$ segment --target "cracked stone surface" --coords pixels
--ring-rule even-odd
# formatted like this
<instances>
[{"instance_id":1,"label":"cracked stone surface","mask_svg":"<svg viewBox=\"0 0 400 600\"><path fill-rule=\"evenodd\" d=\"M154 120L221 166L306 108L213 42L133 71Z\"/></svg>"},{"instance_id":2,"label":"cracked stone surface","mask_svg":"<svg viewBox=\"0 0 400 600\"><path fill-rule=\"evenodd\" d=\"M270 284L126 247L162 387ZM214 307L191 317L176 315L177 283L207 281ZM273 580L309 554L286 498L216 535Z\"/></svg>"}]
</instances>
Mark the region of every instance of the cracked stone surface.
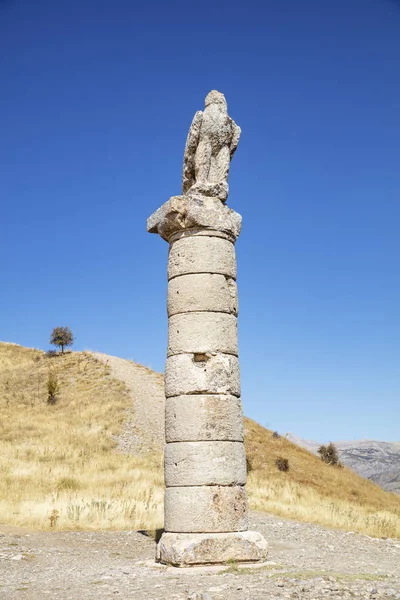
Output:
<instances>
[{"instance_id":1,"label":"cracked stone surface","mask_svg":"<svg viewBox=\"0 0 400 600\"><path fill-rule=\"evenodd\" d=\"M237 148L241 132L240 128L228 115L226 99L222 93L212 90L206 97L204 111L197 111L193 119L188 135L185 148L182 181L182 194L198 193L218 198L222 201L226 201L228 194L228 177L230 162Z\"/></svg>"},{"instance_id":2,"label":"cracked stone surface","mask_svg":"<svg viewBox=\"0 0 400 600\"><path fill-rule=\"evenodd\" d=\"M203 196L173 196L147 219L147 230L151 233L158 233L165 241L170 241L173 236L183 233L188 230L193 231L199 230L200 235L206 235L208 230L219 232L234 241L240 234L242 219L240 215L216 199Z\"/></svg>"}]
</instances>

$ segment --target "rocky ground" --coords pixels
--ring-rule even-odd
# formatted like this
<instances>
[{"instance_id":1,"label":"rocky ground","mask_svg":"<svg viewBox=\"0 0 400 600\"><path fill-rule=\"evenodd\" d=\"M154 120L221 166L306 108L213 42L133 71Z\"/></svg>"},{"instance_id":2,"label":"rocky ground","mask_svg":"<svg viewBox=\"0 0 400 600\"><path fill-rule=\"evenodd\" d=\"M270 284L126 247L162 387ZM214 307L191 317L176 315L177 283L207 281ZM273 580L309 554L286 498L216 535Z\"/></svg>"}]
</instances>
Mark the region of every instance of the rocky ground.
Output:
<instances>
[{"instance_id":1,"label":"rocky ground","mask_svg":"<svg viewBox=\"0 0 400 600\"><path fill-rule=\"evenodd\" d=\"M143 600L255 600L300 598L306 600L353 598L376 599L384 598L400 600L400 542L396 540L371 538L361 535L330 530L323 527L286 520L259 513L251 513L251 528L261 531L270 542L269 560L260 568L243 568L236 566L183 569L169 568L154 563L155 543L151 537L139 532L29 532L13 528L0 528L0 598L10 600L41 600L47 598L54 600L98 600L116 598Z\"/></svg>"}]
</instances>

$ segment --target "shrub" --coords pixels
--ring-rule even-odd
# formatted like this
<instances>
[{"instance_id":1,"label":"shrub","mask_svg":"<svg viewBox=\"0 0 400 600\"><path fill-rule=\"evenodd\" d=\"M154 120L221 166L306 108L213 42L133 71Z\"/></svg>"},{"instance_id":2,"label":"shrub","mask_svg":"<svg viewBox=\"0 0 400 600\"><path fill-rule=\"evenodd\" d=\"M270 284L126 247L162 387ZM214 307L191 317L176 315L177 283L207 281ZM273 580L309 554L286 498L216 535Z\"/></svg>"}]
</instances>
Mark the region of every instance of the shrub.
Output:
<instances>
[{"instance_id":1,"label":"shrub","mask_svg":"<svg viewBox=\"0 0 400 600\"><path fill-rule=\"evenodd\" d=\"M330 442L327 446L323 445L322 444L318 450L319 455L320 453L321 460L327 464L334 466L342 467L342 464L340 462L338 452L336 447L334 443Z\"/></svg>"},{"instance_id":2,"label":"shrub","mask_svg":"<svg viewBox=\"0 0 400 600\"><path fill-rule=\"evenodd\" d=\"M50 342L51 344L61 348L62 353L64 353L64 347L72 346L74 341L74 337L70 328L68 327L55 327L51 333Z\"/></svg>"},{"instance_id":3,"label":"shrub","mask_svg":"<svg viewBox=\"0 0 400 600\"><path fill-rule=\"evenodd\" d=\"M275 439L279 439L281 437L279 433L276 431L274 431L272 435L272 438Z\"/></svg>"},{"instance_id":4,"label":"shrub","mask_svg":"<svg viewBox=\"0 0 400 600\"><path fill-rule=\"evenodd\" d=\"M246 464L247 472L248 474L252 472L254 469L251 459L247 456L246 457Z\"/></svg>"},{"instance_id":5,"label":"shrub","mask_svg":"<svg viewBox=\"0 0 400 600\"><path fill-rule=\"evenodd\" d=\"M282 457L278 457L275 461L275 464L279 471L286 472L290 471L289 470L289 463L288 459Z\"/></svg>"},{"instance_id":6,"label":"shrub","mask_svg":"<svg viewBox=\"0 0 400 600\"><path fill-rule=\"evenodd\" d=\"M57 525L57 521L58 521L60 515L58 510L55 509L54 508L49 517L50 527L53 528Z\"/></svg>"},{"instance_id":7,"label":"shrub","mask_svg":"<svg viewBox=\"0 0 400 600\"><path fill-rule=\"evenodd\" d=\"M55 373L50 369L48 376L47 382L46 383L48 396L47 401L48 404L54 405L58 401L59 382L57 377Z\"/></svg>"}]
</instances>

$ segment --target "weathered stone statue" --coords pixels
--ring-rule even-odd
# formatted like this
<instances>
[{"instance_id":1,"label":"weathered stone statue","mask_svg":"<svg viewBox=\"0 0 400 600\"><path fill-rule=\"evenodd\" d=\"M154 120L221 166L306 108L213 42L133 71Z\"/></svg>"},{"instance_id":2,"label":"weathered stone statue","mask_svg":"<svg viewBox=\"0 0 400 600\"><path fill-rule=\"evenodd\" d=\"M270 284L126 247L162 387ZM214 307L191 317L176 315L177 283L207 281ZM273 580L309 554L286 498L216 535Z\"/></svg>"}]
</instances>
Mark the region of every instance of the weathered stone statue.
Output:
<instances>
[{"instance_id":1,"label":"weathered stone statue","mask_svg":"<svg viewBox=\"0 0 400 600\"><path fill-rule=\"evenodd\" d=\"M204 113L200 111L196 112L190 128L186 144L183 169L182 190L183 194L199 193L208 196L216 197L223 201L227 200L228 192L228 177L230 162L239 142L241 130L229 116L227 112L227 105L224 95L217 91L213 90L206 96Z\"/></svg>"},{"instance_id":2,"label":"weathered stone statue","mask_svg":"<svg viewBox=\"0 0 400 600\"><path fill-rule=\"evenodd\" d=\"M237 329L238 300L237 296L235 242L240 232L242 217L224 204L228 193L227 181L230 161L238 143L240 130L228 115L225 98L221 93L213 91L207 96L205 112L195 114L186 145L183 174L183 195L172 197L148 219L147 231L158 234L170 244L168 267L168 309L169 323L165 386L166 403L165 494L165 529L157 548L158 561L180 566L221 563L233 560L244 562L263 560L267 554L267 543L259 533L248 531L247 500L245 489L246 465L243 437L243 417L240 393Z\"/></svg>"}]
</instances>

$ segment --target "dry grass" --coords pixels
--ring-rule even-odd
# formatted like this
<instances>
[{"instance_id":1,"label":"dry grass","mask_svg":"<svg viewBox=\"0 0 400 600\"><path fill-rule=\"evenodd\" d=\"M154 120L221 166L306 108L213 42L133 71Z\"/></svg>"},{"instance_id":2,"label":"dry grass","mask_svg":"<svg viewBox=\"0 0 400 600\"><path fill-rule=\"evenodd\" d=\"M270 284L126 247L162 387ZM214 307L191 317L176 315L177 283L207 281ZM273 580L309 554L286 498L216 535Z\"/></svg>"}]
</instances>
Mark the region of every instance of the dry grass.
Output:
<instances>
[{"instance_id":1,"label":"dry grass","mask_svg":"<svg viewBox=\"0 0 400 600\"><path fill-rule=\"evenodd\" d=\"M0 523L44 529L54 527L66 529L132 528L161 527L163 518L162 493L163 478L160 457L139 458L122 456L114 451L115 443L112 436L118 432L124 419L124 413L131 403L128 391L123 384L110 376L109 368L86 353L71 353L49 358L43 352L10 344L0 344ZM47 404L47 379L50 368L59 380L59 396L56 405Z\"/></svg>"},{"instance_id":2,"label":"dry grass","mask_svg":"<svg viewBox=\"0 0 400 600\"><path fill-rule=\"evenodd\" d=\"M119 432L131 400L124 384L112 378L109 368L88 353L71 353L50 358L40 351L0 342L0 523L40 529L159 529L163 521L163 482L161 457L151 456L145 458L129 457L116 452L113 436ZM274 439L271 432L246 418L246 448L253 470L249 476L248 488L251 507L283 516L377 536L400 537L400 497L383 491L376 485L359 477L346 468L338 469L327 465L305 450L282 438ZM59 380L58 401L53 405L47 404L46 382L51 368ZM279 457L288 458L290 467L289 472L279 472L274 461Z\"/></svg>"},{"instance_id":3,"label":"dry grass","mask_svg":"<svg viewBox=\"0 0 400 600\"><path fill-rule=\"evenodd\" d=\"M282 437L275 439L271 432L249 419L245 419L246 451L252 468L247 485L251 508L258 509L302 521L311 522L349 531L355 531L378 537L400 537L400 496L383 491L378 485L357 475L349 469L333 467L324 463L316 456ZM289 472L282 472L277 469L274 461L281 456L288 459L290 468Z\"/></svg>"}]
</instances>

